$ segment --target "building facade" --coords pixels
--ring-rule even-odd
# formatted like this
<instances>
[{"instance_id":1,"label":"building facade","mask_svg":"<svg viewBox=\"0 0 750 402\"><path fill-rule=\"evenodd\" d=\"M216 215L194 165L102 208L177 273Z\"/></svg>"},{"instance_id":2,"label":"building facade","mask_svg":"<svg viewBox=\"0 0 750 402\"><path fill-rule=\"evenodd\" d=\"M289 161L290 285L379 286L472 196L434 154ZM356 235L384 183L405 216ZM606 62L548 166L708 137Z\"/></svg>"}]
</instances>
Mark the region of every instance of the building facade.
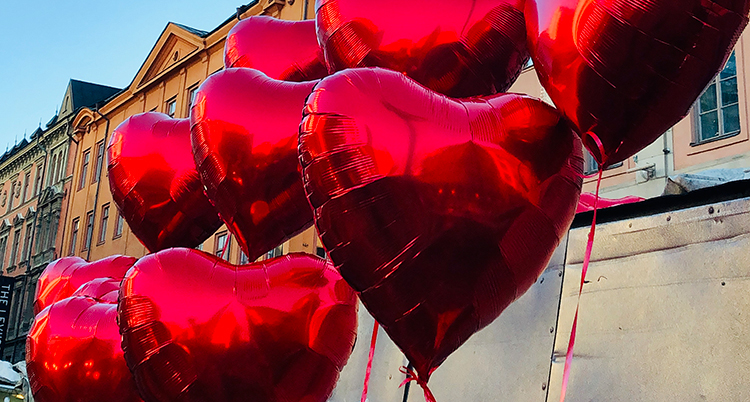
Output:
<instances>
[{"instance_id":1,"label":"building facade","mask_svg":"<svg viewBox=\"0 0 750 402\"><path fill-rule=\"evenodd\" d=\"M64 190L64 184L70 179L66 174L71 138L71 124L77 112L84 107L90 107L116 93L119 89L75 80L70 80L58 113L47 125L45 129L39 128L31 135L29 140L24 139L0 157L0 269L3 275L15 278L13 287L6 341L0 352L2 359L14 363L25 358L25 339L33 318L33 301L38 277L47 264L60 256L55 244L61 229L59 223L67 205L67 194Z\"/></svg>"},{"instance_id":2,"label":"building facade","mask_svg":"<svg viewBox=\"0 0 750 402\"><path fill-rule=\"evenodd\" d=\"M746 82L746 66L750 66L750 30L746 30L739 39L724 69L709 85L686 117L650 145L629 159L604 171L600 194L609 198L618 198L631 195L650 198L662 195L669 178L679 174L698 173L711 169L750 169L750 110L748 106L750 84ZM532 65L524 71L509 92L526 93L551 102L538 81ZM586 155L586 173L595 176L598 167L590 155ZM584 181L584 191L594 193L596 186L596 178L592 177Z\"/></svg>"},{"instance_id":3,"label":"building facade","mask_svg":"<svg viewBox=\"0 0 750 402\"><path fill-rule=\"evenodd\" d=\"M173 23L168 24L130 85L96 110L88 107L80 111L73 122L74 142L71 147L72 180L69 184L70 202L69 211L64 221L64 231L58 239L57 245L64 255L76 255L92 261L114 254L123 254L138 257L148 252L130 230L113 203L107 175L105 150L111 131L131 115L151 111L161 112L177 118L187 118L195 91L207 77L223 68L224 43L229 30L242 18L257 15L268 15L288 20L314 19L314 1L261 0L238 8L237 13L210 32L200 30ZM199 248L222 257L233 263L247 263L247 259L224 225ZM268 253L268 258L296 250L325 255L312 228Z\"/></svg>"}]
</instances>

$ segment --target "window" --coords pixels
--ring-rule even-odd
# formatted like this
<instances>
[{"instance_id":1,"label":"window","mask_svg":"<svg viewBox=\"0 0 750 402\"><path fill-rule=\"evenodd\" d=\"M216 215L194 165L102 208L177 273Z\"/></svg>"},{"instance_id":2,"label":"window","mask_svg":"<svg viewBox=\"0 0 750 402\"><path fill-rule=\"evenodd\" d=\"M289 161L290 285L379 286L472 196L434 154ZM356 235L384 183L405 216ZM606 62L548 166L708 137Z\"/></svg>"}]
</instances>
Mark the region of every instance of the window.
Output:
<instances>
[{"instance_id":1,"label":"window","mask_svg":"<svg viewBox=\"0 0 750 402\"><path fill-rule=\"evenodd\" d=\"M225 254L226 253L227 256L230 248L227 232L223 232L216 235L214 247L214 254L222 259Z\"/></svg>"},{"instance_id":2,"label":"window","mask_svg":"<svg viewBox=\"0 0 750 402\"><path fill-rule=\"evenodd\" d=\"M189 89L188 96L188 114L195 100L198 90L198 84L196 84L196 85Z\"/></svg>"},{"instance_id":3,"label":"window","mask_svg":"<svg viewBox=\"0 0 750 402\"><path fill-rule=\"evenodd\" d=\"M239 263L240 265L247 264L249 263L249 259L248 257L243 250L240 249L239 254L240 254L239 259Z\"/></svg>"},{"instance_id":4,"label":"window","mask_svg":"<svg viewBox=\"0 0 750 402\"><path fill-rule=\"evenodd\" d=\"M88 167L90 162L90 153L91 153L90 149L85 151L83 156L80 174L79 181L79 190L83 189L88 171Z\"/></svg>"},{"instance_id":5,"label":"window","mask_svg":"<svg viewBox=\"0 0 750 402\"><path fill-rule=\"evenodd\" d=\"M12 246L10 259L9 263L9 267L15 266L17 262L21 232L21 228L17 228L14 233Z\"/></svg>"},{"instance_id":6,"label":"window","mask_svg":"<svg viewBox=\"0 0 750 402\"><path fill-rule=\"evenodd\" d=\"M169 100L168 99L166 106L166 112L170 117L174 117L175 116L176 108L176 100L177 99L173 98Z\"/></svg>"},{"instance_id":7,"label":"window","mask_svg":"<svg viewBox=\"0 0 750 402\"><path fill-rule=\"evenodd\" d=\"M61 152L58 156L56 170L56 174L54 178L55 182L56 182L62 179L64 174L63 157L62 153Z\"/></svg>"},{"instance_id":8,"label":"window","mask_svg":"<svg viewBox=\"0 0 750 402\"><path fill-rule=\"evenodd\" d=\"M14 289L12 298L11 303L11 313L9 319L8 330L9 334L8 338L12 339L16 336L17 332L17 326L18 322L17 318L19 318L21 311L21 307L23 288L23 284L21 280L16 280L14 285Z\"/></svg>"},{"instance_id":9,"label":"window","mask_svg":"<svg viewBox=\"0 0 750 402\"><path fill-rule=\"evenodd\" d=\"M24 177L22 195L22 203L26 202L30 197L29 196L28 191L31 180L31 171L29 171L25 173Z\"/></svg>"},{"instance_id":10,"label":"window","mask_svg":"<svg viewBox=\"0 0 750 402\"><path fill-rule=\"evenodd\" d=\"M323 247L316 247L316 252L315 254L319 257L326 259L327 257L325 250Z\"/></svg>"},{"instance_id":11,"label":"window","mask_svg":"<svg viewBox=\"0 0 750 402\"><path fill-rule=\"evenodd\" d=\"M697 103L697 134L696 143L700 143L714 139L736 134L740 132L739 103L737 79L736 59L734 51L730 56L725 67L706 89Z\"/></svg>"},{"instance_id":12,"label":"window","mask_svg":"<svg viewBox=\"0 0 750 402\"><path fill-rule=\"evenodd\" d=\"M588 150L584 150L584 175L590 175L599 172L599 165L595 159ZM623 161L609 166L604 170L612 169L623 166Z\"/></svg>"},{"instance_id":13,"label":"window","mask_svg":"<svg viewBox=\"0 0 750 402\"><path fill-rule=\"evenodd\" d=\"M97 244L101 244L105 242L106 238L106 233L109 216L109 211L110 207L109 204L105 204L102 208L102 211L100 225L100 230Z\"/></svg>"},{"instance_id":14,"label":"window","mask_svg":"<svg viewBox=\"0 0 750 402\"><path fill-rule=\"evenodd\" d=\"M281 256L283 255L283 245L279 245L279 246L270 251L266 253L266 259L269 259Z\"/></svg>"},{"instance_id":15,"label":"window","mask_svg":"<svg viewBox=\"0 0 750 402\"><path fill-rule=\"evenodd\" d=\"M47 185L51 185L54 184L55 180L57 161L57 155L53 155L50 166L51 172L52 174L48 176L47 183Z\"/></svg>"},{"instance_id":16,"label":"window","mask_svg":"<svg viewBox=\"0 0 750 402\"><path fill-rule=\"evenodd\" d=\"M115 225L113 238L118 238L122 236L124 224L124 219L120 212L118 211Z\"/></svg>"},{"instance_id":17,"label":"window","mask_svg":"<svg viewBox=\"0 0 750 402\"><path fill-rule=\"evenodd\" d=\"M7 245L8 236L6 235L1 238L0 239L0 269L4 268L5 257Z\"/></svg>"},{"instance_id":18,"label":"window","mask_svg":"<svg viewBox=\"0 0 750 402\"><path fill-rule=\"evenodd\" d=\"M37 169L35 179L34 196L38 196L41 191L43 169L40 165Z\"/></svg>"},{"instance_id":19,"label":"window","mask_svg":"<svg viewBox=\"0 0 750 402\"><path fill-rule=\"evenodd\" d=\"M105 149L103 139L101 142L97 143L96 148L95 170L91 181L92 183L96 183L100 179L102 168Z\"/></svg>"},{"instance_id":20,"label":"window","mask_svg":"<svg viewBox=\"0 0 750 402\"><path fill-rule=\"evenodd\" d=\"M46 238L46 245L45 249L49 249L54 247L59 223L59 212L55 212L54 216L48 216L47 220L49 228L47 237Z\"/></svg>"},{"instance_id":21,"label":"window","mask_svg":"<svg viewBox=\"0 0 750 402\"><path fill-rule=\"evenodd\" d=\"M45 216L40 216L38 225L37 234L37 239L35 252L39 253L43 251L43 247L47 244L47 233L49 229L49 215Z\"/></svg>"},{"instance_id":22,"label":"window","mask_svg":"<svg viewBox=\"0 0 750 402\"><path fill-rule=\"evenodd\" d=\"M71 233L71 238L70 242L69 255L74 255L77 243L78 236L79 230L79 218L75 218L72 222Z\"/></svg>"},{"instance_id":23,"label":"window","mask_svg":"<svg viewBox=\"0 0 750 402\"><path fill-rule=\"evenodd\" d=\"M87 213L86 220L86 226L84 236L84 241L82 251L88 250L90 248L93 235L94 217L94 213L95 212L91 211Z\"/></svg>"},{"instance_id":24,"label":"window","mask_svg":"<svg viewBox=\"0 0 750 402\"><path fill-rule=\"evenodd\" d=\"M203 245L202 243L200 244L193 249L200 250L202 251L203 249Z\"/></svg>"},{"instance_id":25,"label":"window","mask_svg":"<svg viewBox=\"0 0 750 402\"><path fill-rule=\"evenodd\" d=\"M21 255L20 259L22 263L28 260L30 248L31 247L33 230L32 229L32 225L30 222L26 227L25 237L22 255Z\"/></svg>"}]
</instances>

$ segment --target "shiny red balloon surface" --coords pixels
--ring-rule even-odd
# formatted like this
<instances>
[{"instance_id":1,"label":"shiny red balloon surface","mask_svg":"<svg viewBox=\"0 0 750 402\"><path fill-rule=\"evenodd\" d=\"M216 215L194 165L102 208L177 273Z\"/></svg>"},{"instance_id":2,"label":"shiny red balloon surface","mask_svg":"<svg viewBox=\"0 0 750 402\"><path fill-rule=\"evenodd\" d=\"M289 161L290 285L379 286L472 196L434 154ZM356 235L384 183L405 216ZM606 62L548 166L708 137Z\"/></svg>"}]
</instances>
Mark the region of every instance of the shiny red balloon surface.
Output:
<instances>
[{"instance_id":1,"label":"shiny red balloon surface","mask_svg":"<svg viewBox=\"0 0 750 402\"><path fill-rule=\"evenodd\" d=\"M212 235L222 225L218 215L204 194L194 163L190 145L190 124L188 119L173 119L163 113L149 112L129 117L115 129L108 146L108 163L110 188L114 200L133 233L152 252L171 247L196 247Z\"/></svg>"},{"instance_id":2,"label":"shiny red balloon surface","mask_svg":"<svg viewBox=\"0 0 750 402\"><path fill-rule=\"evenodd\" d=\"M431 89L453 97L465 97L503 92L515 81L528 58L522 0L481 0L465 1L443 0L414 0L408 1L386 0L375 1L355 0L316 0L316 17L319 41L323 47L330 72L355 67L383 67L404 73Z\"/></svg>"},{"instance_id":3,"label":"shiny red balloon surface","mask_svg":"<svg viewBox=\"0 0 750 402\"><path fill-rule=\"evenodd\" d=\"M316 34L314 20L298 21L286 21L266 16L252 16L239 22L229 31L225 44L225 54L224 59L226 68L239 67L254 68L275 79L291 81L304 81L318 79L328 75L322 50L318 44Z\"/></svg>"},{"instance_id":4,"label":"shiny red balloon surface","mask_svg":"<svg viewBox=\"0 0 750 402\"><path fill-rule=\"evenodd\" d=\"M293 254L246 266L233 266L216 257L192 249L170 249L138 260L122 284L119 317L126 359L135 376L141 393L147 401L181 401L323 402L329 396L351 352L356 335L357 317L356 295L328 262L310 255Z\"/></svg>"},{"instance_id":5,"label":"shiny red balloon surface","mask_svg":"<svg viewBox=\"0 0 750 402\"><path fill-rule=\"evenodd\" d=\"M35 400L39 402L140 402L133 378L125 362L120 344L121 340L116 320L118 291L121 277L125 274L123 261L127 257L115 257L93 263L78 269L90 274L99 269L103 276L83 284L66 298L60 298L44 308L36 317L28 336L26 361L30 384ZM61 289L65 293L79 276L74 275ZM104 277L120 271L119 278Z\"/></svg>"},{"instance_id":6,"label":"shiny red balloon surface","mask_svg":"<svg viewBox=\"0 0 750 402\"><path fill-rule=\"evenodd\" d=\"M48 265L39 277L34 304L34 313L38 314L45 308L58 301L71 296L83 285L97 278L122 279L129 268L134 264L137 259L132 257L115 255L90 263L79 257L65 257L52 262ZM89 296L91 293L82 293Z\"/></svg>"},{"instance_id":7,"label":"shiny red balloon surface","mask_svg":"<svg viewBox=\"0 0 750 402\"><path fill-rule=\"evenodd\" d=\"M522 95L510 94L464 101L454 100L427 90L401 74L382 69L352 69L328 77L319 84L307 102L300 137L300 157L308 198L315 211L315 223L331 259L368 309L410 360L423 380L474 333L493 321L509 304L524 293L538 278L573 219L582 183L582 145L555 109L537 100Z\"/></svg>"},{"instance_id":8,"label":"shiny red balloon surface","mask_svg":"<svg viewBox=\"0 0 750 402\"><path fill-rule=\"evenodd\" d=\"M708 83L722 67L747 21L750 0L705 1L701 0L526 0L526 13L530 51L541 82L555 104L583 136L585 145L601 164L612 164L624 160L652 142L687 114L689 109ZM601 150L594 137L601 142Z\"/></svg>"},{"instance_id":9,"label":"shiny red balloon surface","mask_svg":"<svg viewBox=\"0 0 750 402\"><path fill-rule=\"evenodd\" d=\"M305 99L310 93L316 82L295 83L273 80L256 70L241 68L221 71L208 78L199 89L191 113L193 151L196 165L210 200L251 261L312 225L312 213L305 197L297 157L297 134Z\"/></svg>"}]
</instances>

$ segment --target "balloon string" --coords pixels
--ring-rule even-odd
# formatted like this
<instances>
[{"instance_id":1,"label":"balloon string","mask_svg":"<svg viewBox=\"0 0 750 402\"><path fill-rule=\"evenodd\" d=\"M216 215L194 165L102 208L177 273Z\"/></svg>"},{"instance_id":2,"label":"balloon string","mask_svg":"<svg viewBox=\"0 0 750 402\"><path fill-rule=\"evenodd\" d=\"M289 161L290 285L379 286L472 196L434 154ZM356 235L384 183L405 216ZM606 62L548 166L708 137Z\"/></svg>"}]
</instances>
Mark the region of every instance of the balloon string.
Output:
<instances>
[{"instance_id":1,"label":"balloon string","mask_svg":"<svg viewBox=\"0 0 750 402\"><path fill-rule=\"evenodd\" d=\"M402 387L408 383L412 381L416 381L419 386L423 389L425 401L428 402L436 402L435 397L429 388L426 382L417 375L412 368L408 367L401 367L400 372L406 375L406 377L399 387Z\"/></svg>"},{"instance_id":2,"label":"balloon string","mask_svg":"<svg viewBox=\"0 0 750 402\"><path fill-rule=\"evenodd\" d=\"M576 310L567 350L562 382L560 402L564 402L566 394L573 354L577 330L577 326L581 295L591 257L593 246L595 233L597 210L599 198L600 185L602 180L603 169L600 169L597 182L593 211L593 215L591 227L589 232L587 245L583 263L581 277L577 299Z\"/></svg>"},{"instance_id":3,"label":"balloon string","mask_svg":"<svg viewBox=\"0 0 750 402\"><path fill-rule=\"evenodd\" d=\"M367 397L372 366L375 350L376 345L379 326L378 322L374 321L373 330L370 347L368 360L364 382L362 395L361 402L367 402Z\"/></svg>"}]
</instances>

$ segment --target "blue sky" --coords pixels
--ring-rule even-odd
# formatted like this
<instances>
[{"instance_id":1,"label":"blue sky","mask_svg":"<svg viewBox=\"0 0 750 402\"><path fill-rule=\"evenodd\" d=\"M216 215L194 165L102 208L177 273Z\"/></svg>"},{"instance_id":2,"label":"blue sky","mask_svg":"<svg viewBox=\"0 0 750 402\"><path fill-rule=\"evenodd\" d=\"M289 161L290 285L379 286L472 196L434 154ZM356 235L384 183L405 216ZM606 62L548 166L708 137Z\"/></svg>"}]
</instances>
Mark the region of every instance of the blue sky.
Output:
<instances>
[{"instance_id":1,"label":"blue sky","mask_svg":"<svg viewBox=\"0 0 750 402\"><path fill-rule=\"evenodd\" d=\"M7 146L21 140L25 132L29 135L38 127L41 119L42 126L52 118L61 102L70 78L122 88L130 83L168 22L173 21L199 29L210 31L234 13L237 7L250 2L241 0L234 1L222 0L199 1L193 0L136 0L120 1L98 0L47 1L5 1L0 7L0 24L4 37L0 59L0 153L4 152Z\"/></svg>"}]
</instances>

